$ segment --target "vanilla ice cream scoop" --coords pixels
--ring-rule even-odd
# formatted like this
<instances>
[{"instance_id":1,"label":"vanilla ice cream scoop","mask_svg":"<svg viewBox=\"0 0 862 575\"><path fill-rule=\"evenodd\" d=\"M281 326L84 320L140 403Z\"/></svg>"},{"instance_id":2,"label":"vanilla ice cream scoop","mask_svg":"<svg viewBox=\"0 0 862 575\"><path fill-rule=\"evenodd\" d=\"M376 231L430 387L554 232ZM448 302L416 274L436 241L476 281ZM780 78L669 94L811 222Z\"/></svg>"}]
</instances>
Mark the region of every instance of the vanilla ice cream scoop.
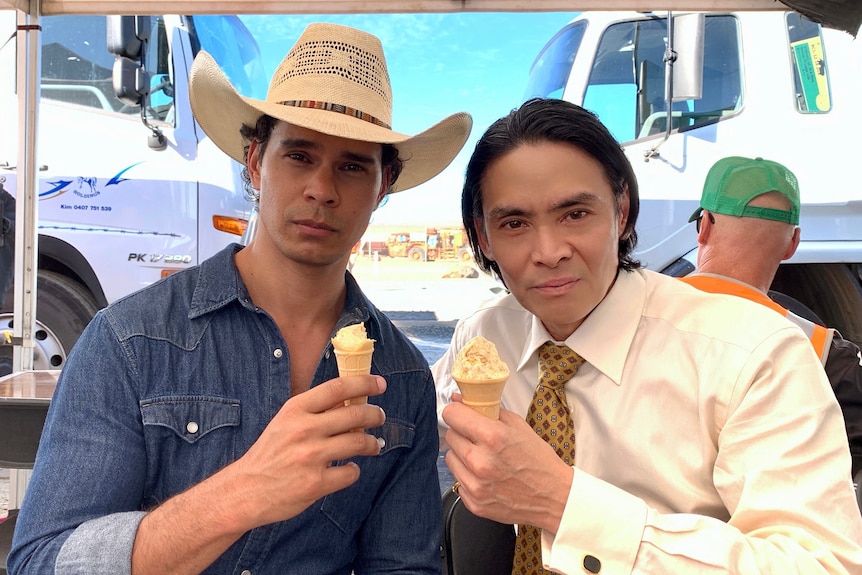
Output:
<instances>
[{"instance_id":1,"label":"vanilla ice cream scoop","mask_svg":"<svg viewBox=\"0 0 862 575\"><path fill-rule=\"evenodd\" d=\"M368 338L364 323L359 323L343 327L337 331L336 335L331 339L336 352L340 351L359 352L369 352L374 350L374 340Z\"/></svg>"},{"instance_id":2,"label":"vanilla ice cream scoop","mask_svg":"<svg viewBox=\"0 0 862 575\"><path fill-rule=\"evenodd\" d=\"M452 369L452 378L457 379L481 380L498 379L509 376L509 368L500 358L493 342L481 336L477 336L470 340L458 353Z\"/></svg>"},{"instance_id":3,"label":"vanilla ice cream scoop","mask_svg":"<svg viewBox=\"0 0 862 575\"><path fill-rule=\"evenodd\" d=\"M500 403L502 392L509 375L509 368L500 358L495 345L490 341L480 335L470 340L458 353L452 369L452 377L457 383L462 396L463 403L476 411L493 419L499 419Z\"/></svg>"}]
</instances>

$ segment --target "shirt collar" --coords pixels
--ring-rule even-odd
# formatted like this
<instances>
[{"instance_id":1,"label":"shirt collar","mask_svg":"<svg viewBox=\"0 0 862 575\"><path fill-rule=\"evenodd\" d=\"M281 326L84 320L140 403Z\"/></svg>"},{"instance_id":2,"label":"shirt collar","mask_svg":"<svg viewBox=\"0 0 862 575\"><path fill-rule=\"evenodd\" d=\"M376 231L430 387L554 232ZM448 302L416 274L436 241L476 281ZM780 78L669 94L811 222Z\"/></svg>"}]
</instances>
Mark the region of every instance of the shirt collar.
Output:
<instances>
[{"instance_id":1,"label":"shirt collar","mask_svg":"<svg viewBox=\"0 0 862 575\"><path fill-rule=\"evenodd\" d=\"M736 285L743 291L747 291L755 295L759 295L763 297L768 297L768 293L764 292L752 285L732 277L720 274L704 272L698 272L694 274L686 277L691 278L696 278L700 277L707 278L712 278Z\"/></svg>"},{"instance_id":2,"label":"shirt collar","mask_svg":"<svg viewBox=\"0 0 862 575\"><path fill-rule=\"evenodd\" d=\"M197 278L189 312L189 319L193 319L223 307L234 300L238 300L247 306L251 306L247 290L240 276L234 260L235 254L243 248L240 244L232 243L211 257L203 261L198 268Z\"/></svg>"},{"instance_id":3,"label":"shirt collar","mask_svg":"<svg viewBox=\"0 0 862 575\"><path fill-rule=\"evenodd\" d=\"M253 309L253 304L235 262L235 254L244 247L234 242L203 262L198 268L197 279L188 318L193 319L221 308L234 301L239 301L245 307ZM356 323L364 322L371 338L380 334L380 323L379 312L361 291L355 279L350 272L345 271L345 279L347 290L344 309L335 326L333 334L342 327Z\"/></svg>"},{"instance_id":4,"label":"shirt collar","mask_svg":"<svg viewBox=\"0 0 862 575\"><path fill-rule=\"evenodd\" d=\"M610 291L577 329L563 342L580 355L590 364L620 386L626 360L646 303L646 286L644 278L639 272L620 271L616 280ZM523 368L527 362L533 359L539 346L549 340L554 341L537 316L532 316L530 329L521 358L518 365L519 370Z\"/></svg>"}]
</instances>

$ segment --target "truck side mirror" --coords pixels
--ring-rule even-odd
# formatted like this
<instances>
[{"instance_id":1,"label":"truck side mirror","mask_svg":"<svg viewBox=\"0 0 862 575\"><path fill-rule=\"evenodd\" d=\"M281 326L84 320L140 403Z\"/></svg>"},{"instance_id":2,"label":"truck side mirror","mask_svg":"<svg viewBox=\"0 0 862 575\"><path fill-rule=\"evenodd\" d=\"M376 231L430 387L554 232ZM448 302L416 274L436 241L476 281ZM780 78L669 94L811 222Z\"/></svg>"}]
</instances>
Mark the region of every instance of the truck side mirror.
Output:
<instances>
[{"instance_id":1,"label":"truck side mirror","mask_svg":"<svg viewBox=\"0 0 862 575\"><path fill-rule=\"evenodd\" d=\"M693 13L674 17L673 28L673 46L677 53L677 57L673 64L673 101L682 101L702 98L703 88L704 32L705 17L703 13Z\"/></svg>"},{"instance_id":2,"label":"truck side mirror","mask_svg":"<svg viewBox=\"0 0 862 575\"><path fill-rule=\"evenodd\" d=\"M151 25L150 18L146 16L122 16L112 15L107 17L107 45L109 52L116 56L124 57L139 61L142 60L144 43L149 41Z\"/></svg>"},{"instance_id":3,"label":"truck side mirror","mask_svg":"<svg viewBox=\"0 0 862 575\"><path fill-rule=\"evenodd\" d=\"M146 44L149 39L151 25L150 18L146 16L119 16L113 15L107 17L107 44L109 52L115 55L115 61L113 69L113 85L117 98L126 104L133 106L141 105L145 97L149 92L149 80L143 65L146 48Z\"/></svg>"},{"instance_id":4,"label":"truck side mirror","mask_svg":"<svg viewBox=\"0 0 862 575\"><path fill-rule=\"evenodd\" d=\"M117 56L113 66L113 85L117 98L124 103L133 106L141 105L149 91L149 82L146 71L135 62L127 57Z\"/></svg>"},{"instance_id":5,"label":"truck side mirror","mask_svg":"<svg viewBox=\"0 0 862 575\"><path fill-rule=\"evenodd\" d=\"M166 140L161 130L147 121L146 112L151 86L150 76L145 67L147 47L151 32L152 20L150 16L119 16L113 15L107 17L107 48L115 57L112 76L114 90L118 99L129 106L141 106L141 121L152 132L147 142L150 148L159 150L166 149ZM168 88L161 79L157 85L159 90Z\"/></svg>"},{"instance_id":6,"label":"truck side mirror","mask_svg":"<svg viewBox=\"0 0 862 575\"><path fill-rule=\"evenodd\" d=\"M669 10L667 22L668 28L667 38L668 43L664 58L666 74L665 95L665 135L662 140L644 152L645 162L659 156L658 148L669 138L674 125L673 102L701 99L703 90L703 72L705 15L696 13L674 16ZM642 117L646 110L645 102L640 94L638 104L638 109ZM641 70L640 75L646 80L645 70ZM685 51L678 51L676 46L681 46Z\"/></svg>"}]
</instances>

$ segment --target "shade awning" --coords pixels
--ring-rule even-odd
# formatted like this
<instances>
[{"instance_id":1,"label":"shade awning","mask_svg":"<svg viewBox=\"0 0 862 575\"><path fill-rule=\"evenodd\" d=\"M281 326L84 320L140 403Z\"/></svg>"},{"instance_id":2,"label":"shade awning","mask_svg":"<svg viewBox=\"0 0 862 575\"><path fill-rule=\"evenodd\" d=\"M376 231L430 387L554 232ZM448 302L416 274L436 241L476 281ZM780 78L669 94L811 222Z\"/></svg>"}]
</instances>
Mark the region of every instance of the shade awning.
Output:
<instances>
[{"instance_id":1,"label":"shade awning","mask_svg":"<svg viewBox=\"0 0 862 575\"><path fill-rule=\"evenodd\" d=\"M773 0L659 0L652 2L641 0L329 0L325 2L312 0L134 0L41 0L41 13L45 15L66 14L235 14L340 13L399 13L481 11L533 11L638 10L650 9L657 10L739 11L788 9L784 3ZM26 12L30 11L30 0L0 0L0 8L16 8ZM846 5L838 0L795 0L796 4L823 4ZM831 13L839 10L831 7L817 7L818 11Z\"/></svg>"},{"instance_id":2,"label":"shade awning","mask_svg":"<svg viewBox=\"0 0 862 575\"><path fill-rule=\"evenodd\" d=\"M862 24L862 3L858 0L784 0L783 3L811 20L824 26L842 30L849 33L855 37Z\"/></svg>"},{"instance_id":3,"label":"shade awning","mask_svg":"<svg viewBox=\"0 0 862 575\"><path fill-rule=\"evenodd\" d=\"M329 0L325 3L315 0L136 0L42 0L40 13L44 15L71 14L269 14L372 13L469 12L494 11L510 12L614 10L629 10L642 11L646 8L658 11L743 11L792 9L823 25L845 31L855 36L862 24L862 3L857 0L731 0L658 0L650 2L643 0ZM0 0L0 9L16 9L30 13L31 0Z\"/></svg>"}]
</instances>

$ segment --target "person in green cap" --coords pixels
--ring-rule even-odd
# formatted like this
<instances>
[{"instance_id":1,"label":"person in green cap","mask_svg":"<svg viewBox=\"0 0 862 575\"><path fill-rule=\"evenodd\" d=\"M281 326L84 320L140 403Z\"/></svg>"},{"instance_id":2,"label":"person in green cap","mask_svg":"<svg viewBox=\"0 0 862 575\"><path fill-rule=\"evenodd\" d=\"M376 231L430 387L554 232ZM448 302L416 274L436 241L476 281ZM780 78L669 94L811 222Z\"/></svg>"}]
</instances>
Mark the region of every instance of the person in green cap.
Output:
<instances>
[{"instance_id":1,"label":"person in green cap","mask_svg":"<svg viewBox=\"0 0 862 575\"><path fill-rule=\"evenodd\" d=\"M779 163L761 158L749 158L734 156L718 160L707 174L700 205L689 221L697 221L698 239L698 272L682 280L705 291L735 295L760 303L782 314L802 329L810 340L823 365L844 414L845 425L854 461L852 472L857 473L862 467L862 355L856 344L843 338L835 329L828 328L808 309L788 296L769 291L780 263L792 257L799 245L801 231L799 227L800 195L797 178L789 169ZM770 296L793 308L795 313L773 300Z\"/></svg>"}]
</instances>

